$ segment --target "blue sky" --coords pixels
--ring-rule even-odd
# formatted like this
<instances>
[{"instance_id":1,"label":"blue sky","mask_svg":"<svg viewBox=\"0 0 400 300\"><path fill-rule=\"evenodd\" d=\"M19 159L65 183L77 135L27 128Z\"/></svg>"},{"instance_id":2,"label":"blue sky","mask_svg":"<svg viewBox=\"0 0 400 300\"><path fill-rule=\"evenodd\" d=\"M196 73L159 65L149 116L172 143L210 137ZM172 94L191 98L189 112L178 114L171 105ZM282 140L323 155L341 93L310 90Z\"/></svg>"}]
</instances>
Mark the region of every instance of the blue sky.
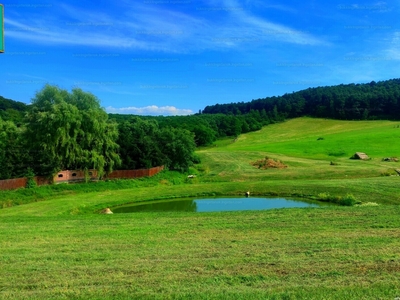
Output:
<instances>
[{"instance_id":1,"label":"blue sky","mask_svg":"<svg viewBox=\"0 0 400 300\"><path fill-rule=\"evenodd\" d=\"M311 87L385 80L399 77L400 57L400 1L330 1L224 0L202 0L82 1L16 1L0 0L5 12L5 53L0 54L0 96L28 103L47 82L68 90L79 87L96 95L107 112L147 115L182 115L195 113L209 105L244 101L289 93Z\"/></svg>"}]
</instances>

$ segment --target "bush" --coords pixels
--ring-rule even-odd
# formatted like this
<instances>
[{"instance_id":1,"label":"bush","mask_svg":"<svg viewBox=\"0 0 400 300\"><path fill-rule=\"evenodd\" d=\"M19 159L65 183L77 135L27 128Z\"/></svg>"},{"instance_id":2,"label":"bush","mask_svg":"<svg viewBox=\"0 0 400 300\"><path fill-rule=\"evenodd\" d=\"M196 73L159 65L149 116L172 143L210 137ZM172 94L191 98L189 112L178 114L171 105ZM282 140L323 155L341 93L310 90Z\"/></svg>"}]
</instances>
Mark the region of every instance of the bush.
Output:
<instances>
[{"instance_id":1,"label":"bush","mask_svg":"<svg viewBox=\"0 0 400 300\"><path fill-rule=\"evenodd\" d=\"M199 155L195 153L193 153L192 157L191 161L192 159L193 164L199 164L201 163L201 159Z\"/></svg>"},{"instance_id":2,"label":"bush","mask_svg":"<svg viewBox=\"0 0 400 300\"><path fill-rule=\"evenodd\" d=\"M357 202L356 198L351 194L348 194L342 198L339 202L340 205L347 206L354 206Z\"/></svg>"},{"instance_id":3,"label":"bush","mask_svg":"<svg viewBox=\"0 0 400 300\"><path fill-rule=\"evenodd\" d=\"M352 194L347 194L347 195L343 197L339 196L335 196L331 195L328 193L320 193L319 195L318 193L317 199L320 201L328 202L332 203L336 203L343 206L352 206L359 202L355 198Z\"/></svg>"},{"instance_id":4,"label":"bush","mask_svg":"<svg viewBox=\"0 0 400 300\"><path fill-rule=\"evenodd\" d=\"M327 201L329 197L329 194L327 193L320 193L319 195L318 193L317 199L321 201Z\"/></svg>"},{"instance_id":5,"label":"bush","mask_svg":"<svg viewBox=\"0 0 400 300\"><path fill-rule=\"evenodd\" d=\"M35 188L37 185L36 181L34 179L35 175L32 169L30 168L28 168L26 173L25 176L27 179L26 188Z\"/></svg>"}]
</instances>

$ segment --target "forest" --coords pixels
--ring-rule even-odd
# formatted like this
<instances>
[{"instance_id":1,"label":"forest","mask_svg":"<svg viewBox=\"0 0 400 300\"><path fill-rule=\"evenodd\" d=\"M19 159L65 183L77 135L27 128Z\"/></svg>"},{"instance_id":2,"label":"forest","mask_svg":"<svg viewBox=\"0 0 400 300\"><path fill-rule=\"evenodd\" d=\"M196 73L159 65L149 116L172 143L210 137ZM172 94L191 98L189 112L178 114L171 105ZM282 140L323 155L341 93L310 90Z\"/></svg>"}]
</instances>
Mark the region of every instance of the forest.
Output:
<instances>
[{"instance_id":1,"label":"forest","mask_svg":"<svg viewBox=\"0 0 400 300\"><path fill-rule=\"evenodd\" d=\"M323 87L310 88L296 92L277 97L268 97L247 102L243 102L226 104L218 104L205 107L202 113L209 114L227 114L240 115L249 113L253 110L261 112L265 111L272 114L275 119L281 119L294 118L304 116L345 120L373 120L378 119L395 120L400 118L400 79L392 79L378 82L373 81L365 84L352 84Z\"/></svg>"},{"instance_id":2,"label":"forest","mask_svg":"<svg viewBox=\"0 0 400 300\"><path fill-rule=\"evenodd\" d=\"M70 92L47 84L43 89L36 93L31 105L25 106L7 99L2 98L0 103L2 110L0 121L0 179L6 179L37 175L51 177L61 170L85 170L94 169L98 170L100 177L117 169L149 168L155 166L163 165L168 169L186 171L196 158L194 155L195 145L193 133L185 129L166 126L160 128L155 120L147 120L131 116L122 122L118 123L114 120L109 118L96 96L78 89L74 89Z\"/></svg>"},{"instance_id":3,"label":"forest","mask_svg":"<svg viewBox=\"0 0 400 300\"><path fill-rule=\"evenodd\" d=\"M348 120L374 120L378 119L395 120L400 119L400 78L385 81L311 88L288 94L244 102L207 106L199 113L186 116L138 116L106 113L96 96L78 89L73 89L71 93L55 86L46 85L35 95L30 105L0 97L0 179L20 177L28 173L50 177L62 169L98 169L101 174L106 174L115 169L127 169L148 168L161 165L174 170L187 171L190 166L199 159L194 153L196 147L210 145L219 138L236 137L241 134L261 129L265 125L303 116Z\"/></svg>"}]
</instances>

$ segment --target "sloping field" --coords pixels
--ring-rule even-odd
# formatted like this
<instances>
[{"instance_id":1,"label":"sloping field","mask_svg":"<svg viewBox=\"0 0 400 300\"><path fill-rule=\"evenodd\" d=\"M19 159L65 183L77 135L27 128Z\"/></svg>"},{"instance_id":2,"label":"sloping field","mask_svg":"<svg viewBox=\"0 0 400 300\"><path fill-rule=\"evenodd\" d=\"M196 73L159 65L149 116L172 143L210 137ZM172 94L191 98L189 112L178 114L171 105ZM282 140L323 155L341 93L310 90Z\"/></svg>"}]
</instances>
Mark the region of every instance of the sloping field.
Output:
<instances>
[{"instance_id":1,"label":"sloping field","mask_svg":"<svg viewBox=\"0 0 400 300\"><path fill-rule=\"evenodd\" d=\"M384 175L395 175L394 169L399 168L400 164L383 162L381 158L390 157L400 157L400 122L382 121L344 121L304 118L300 118L268 126L259 131L240 136L236 141L224 142L221 146L213 147L199 151L209 169L212 176L218 175L216 180L239 180L310 179L342 179L376 177ZM250 163L266 156L283 161L289 168L282 170L259 170L251 166ZM356 152L366 152L372 160L364 161L348 159Z\"/></svg>"},{"instance_id":2,"label":"sloping field","mask_svg":"<svg viewBox=\"0 0 400 300\"><path fill-rule=\"evenodd\" d=\"M230 151L262 151L299 157L328 159L338 157L347 158L354 154L356 151L365 152L371 156L377 158L383 156L394 156L399 155L400 137L400 122L384 121L343 121L307 118L298 118L282 123L275 124L265 127L259 131L246 134L239 137L237 141L228 145L222 149L217 147L213 150L218 151L224 151L227 149Z\"/></svg>"}]
</instances>

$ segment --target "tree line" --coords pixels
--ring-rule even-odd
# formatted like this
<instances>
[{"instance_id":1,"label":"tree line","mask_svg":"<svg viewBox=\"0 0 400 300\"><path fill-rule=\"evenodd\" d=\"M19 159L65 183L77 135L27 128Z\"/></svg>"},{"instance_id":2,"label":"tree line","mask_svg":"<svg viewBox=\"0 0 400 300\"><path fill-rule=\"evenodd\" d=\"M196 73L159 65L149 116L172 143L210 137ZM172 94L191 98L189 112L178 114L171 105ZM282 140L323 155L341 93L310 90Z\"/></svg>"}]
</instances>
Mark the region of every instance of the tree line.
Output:
<instances>
[{"instance_id":1,"label":"tree line","mask_svg":"<svg viewBox=\"0 0 400 300\"><path fill-rule=\"evenodd\" d=\"M141 116L140 119L152 122L156 122L160 128L180 128L190 131L194 136L196 146L206 146L211 144L217 139L227 137L236 137L241 134L261 129L262 127L271 123L279 121L280 120L264 112L252 111L249 113L244 115L222 114L197 114L185 116ZM110 118L115 120L119 123L122 123L130 118L130 115L115 114L109 114Z\"/></svg>"},{"instance_id":2,"label":"tree line","mask_svg":"<svg viewBox=\"0 0 400 300\"><path fill-rule=\"evenodd\" d=\"M254 110L271 115L278 120L306 116L347 120L400 119L400 79L393 79L379 82L374 81L364 84L352 84L311 88L277 97L268 97L247 102L242 102L226 104L218 104L205 107L202 112L205 114L228 114L239 115L246 114Z\"/></svg>"},{"instance_id":3,"label":"tree line","mask_svg":"<svg viewBox=\"0 0 400 300\"><path fill-rule=\"evenodd\" d=\"M4 112L0 117L0 179L5 179L21 177L28 173L43 176L52 177L61 170L82 170L97 169L101 177L117 169L123 169L148 168L160 165L170 169L183 171L187 170L195 159L194 154L195 147L194 136L189 130L167 126L160 128L157 122L153 120L147 120L131 116L122 122L118 123L111 119L101 106L97 97L80 89L74 89L70 92L55 86L47 85L37 93L28 108L20 107L20 111L26 109L20 123L14 122L13 117L3 120ZM3 98L2 103L11 103Z\"/></svg>"}]
</instances>

